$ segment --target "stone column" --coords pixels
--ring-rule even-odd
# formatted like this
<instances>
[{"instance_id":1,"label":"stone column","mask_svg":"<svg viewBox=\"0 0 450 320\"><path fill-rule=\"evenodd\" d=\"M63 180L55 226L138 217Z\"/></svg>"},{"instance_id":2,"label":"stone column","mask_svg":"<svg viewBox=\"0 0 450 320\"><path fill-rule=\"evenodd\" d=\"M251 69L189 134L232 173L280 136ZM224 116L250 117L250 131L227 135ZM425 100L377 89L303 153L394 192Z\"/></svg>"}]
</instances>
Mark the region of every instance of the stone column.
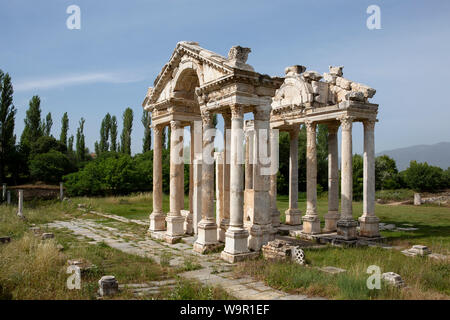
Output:
<instances>
[{"instance_id":1,"label":"stone column","mask_svg":"<svg viewBox=\"0 0 450 320\"><path fill-rule=\"evenodd\" d=\"M223 156L224 152L215 152L216 168L216 223L218 227L217 232L219 242L225 242L225 235L226 229L221 229L221 222L223 219L223 176L224 178L223 172L224 162Z\"/></svg>"},{"instance_id":2,"label":"stone column","mask_svg":"<svg viewBox=\"0 0 450 320\"><path fill-rule=\"evenodd\" d=\"M255 251L259 251L264 244L274 239L274 231L272 227L272 214L270 198L270 117L271 107L269 103L266 105L261 105L254 108L254 144L253 148L255 153L253 168L254 173L253 178L253 223L249 231L250 234L248 244L249 249Z\"/></svg>"},{"instance_id":3,"label":"stone column","mask_svg":"<svg viewBox=\"0 0 450 320\"><path fill-rule=\"evenodd\" d=\"M243 150L243 110L241 106L237 105L232 105L231 110L232 114L230 154L230 224L226 233L225 247L221 254L221 258L231 263L239 261L248 256L249 252L247 245L248 231L243 228L243 170L242 166Z\"/></svg>"},{"instance_id":4,"label":"stone column","mask_svg":"<svg viewBox=\"0 0 450 320\"><path fill-rule=\"evenodd\" d=\"M360 223L360 235L367 237L379 237L379 218L375 216L375 158L374 135L375 120L367 120L363 122L364 126L364 154L363 159L364 163L363 178L363 215L358 219Z\"/></svg>"},{"instance_id":5,"label":"stone column","mask_svg":"<svg viewBox=\"0 0 450 320\"><path fill-rule=\"evenodd\" d=\"M352 198L353 194L352 186L353 182L352 163L352 125L353 117L346 116L341 119L342 136L341 155L341 216L337 224L337 234L347 240L351 240L356 238L356 230L357 222L353 219L352 212Z\"/></svg>"},{"instance_id":6,"label":"stone column","mask_svg":"<svg viewBox=\"0 0 450 320\"><path fill-rule=\"evenodd\" d=\"M181 163L178 163L177 168L178 172L177 176L178 180L177 185L179 189L178 193L180 196L178 197L180 210L180 214L181 214L181 210L184 210L184 127L180 126L179 131L178 140L181 145L179 145L179 156L181 159Z\"/></svg>"},{"instance_id":7,"label":"stone column","mask_svg":"<svg viewBox=\"0 0 450 320\"><path fill-rule=\"evenodd\" d=\"M63 201L64 197L64 193L63 182L60 182L60 201Z\"/></svg>"},{"instance_id":8,"label":"stone column","mask_svg":"<svg viewBox=\"0 0 450 320\"><path fill-rule=\"evenodd\" d=\"M7 194L7 205L11 205L11 193L8 189Z\"/></svg>"},{"instance_id":9,"label":"stone column","mask_svg":"<svg viewBox=\"0 0 450 320\"><path fill-rule=\"evenodd\" d=\"M170 211L166 217L167 229L165 236L165 242L173 243L180 239L184 232L184 217L181 216L181 208L180 195L180 189L179 185L180 181L180 162L182 165L183 161L179 151L182 150L182 140L181 129L182 129L180 121L171 121L170 124L171 128L170 147Z\"/></svg>"},{"instance_id":10,"label":"stone column","mask_svg":"<svg viewBox=\"0 0 450 320\"><path fill-rule=\"evenodd\" d=\"M22 218L24 217L23 212L23 190L21 189L19 190L18 191L18 208L17 217L18 215L21 219Z\"/></svg>"},{"instance_id":11,"label":"stone column","mask_svg":"<svg viewBox=\"0 0 450 320\"><path fill-rule=\"evenodd\" d=\"M254 149L254 132L253 128L249 128L245 133L245 145L246 143L245 150L245 189L248 190L253 189L253 167L254 159L253 161Z\"/></svg>"},{"instance_id":12,"label":"stone column","mask_svg":"<svg viewBox=\"0 0 450 320\"><path fill-rule=\"evenodd\" d=\"M193 184L194 182L193 191L193 224L194 234L198 235L198 224L201 220L202 214L201 196L202 190L201 186L202 178L202 162L201 157L197 158L194 158L194 166L193 173L194 177Z\"/></svg>"},{"instance_id":13,"label":"stone column","mask_svg":"<svg viewBox=\"0 0 450 320\"><path fill-rule=\"evenodd\" d=\"M338 160L338 141L337 134L339 126L338 124L329 124L328 127L328 212L325 216L325 232L332 232L337 230L336 224L340 217L339 210L339 183Z\"/></svg>"},{"instance_id":14,"label":"stone column","mask_svg":"<svg viewBox=\"0 0 450 320\"><path fill-rule=\"evenodd\" d=\"M4 201L6 196L6 189L7 185L8 184L4 183L2 185L2 201Z\"/></svg>"},{"instance_id":15,"label":"stone column","mask_svg":"<svg viewBox=\"0 0 450 320\"><path fill-rule=\"evenodd\" d=\"M194 234L193 219L193 209L194 205L193 203L194 181L194 169L195 147L195 139L194 122L190 122L190 151L189 174L189 211L185 223L185 230L186 234Z\"/></svg>"},{"instance_id":16,"label":"stone column","mask_svg":"<svg viewBox=\"0 0 450 320\"><path fill-rule=\"evenodd\" d=\"M163 201L162 182L162 131L166 128L163 126L153 126L154 136L153 163L153 211L150 216L150 223L149 232L157 231L161 231L166 229L165 224L165 217L163 213L162 205Z\"/></svg>"},{"instance_id":17,"label":"stone column","mask_svg":"<svg viewBox=\"0 0 450 320\"><path fill-rule=\"evenodd\" d=\"M307 202L306 215L302 218L303 222L303 233L310 234L315 234L320 233L321 229L320 226L320 222L317 211L317 157L316 134L316 123L310 121L306 121L307 141L306 157L307 175Z\"/></svg>"},{"instance_id":18,"label":"stone column","mask_svg":"<svg viewBox=\"0 0 450 320\"><path fill-rule=\"evenodd\" d=\"M301 225L301 212L298 208L298 141L299 127L298 125L294 125L290 132L290 148L289 171L289 208L285 211L286 219L286 224L291 225Z\"/></svg>"},{"instance_id":19,"label":"stone column","mask_svg":"<svg viewBox=\"0 0 450 320\"><path fill-rule=\"evenodd\" d=\"M223 195L224 199L223 206L223 218L220 224L220 228L226 232L229 226L230 220L230 162L231 140L231 113L224 113L222 114L224 121L224 132L225 130L224 139L224 152L223 189ZM225 242L225 234L223 234L223 238L219 238L221 242Z\"/></svg>"},{"instance_id":20,"label":"stone column","mask_svg":"<svg viewBox=\"0 0 450 320\"><path fill-rule=\"evenodd\" d=\"M277 207L277 174L279 165L278 156L279 158L278 151L278 136L272 128L270 134L271 140L270 144L271 148L271 155L272 167L276 168L276 172L270 176L270 191L269 193L271 201L272 223L272 227L276 227L280 226L280 213Z\"/></svg>"},{"instance_id":21,"label":"stone column","mask_svg":"<svg viewBox=\"0 0 450 320\"><path fill-rule=\"evenodd\" d=\"M203 132L202 173L202 219L198 225L198 237L194 245L194 249L196 252L205 253L216 248L218 244L217 235L217 226L215 221L214 204L214 152L213 115L207 111L202 112Z\"/></svg>"}]
</instances>

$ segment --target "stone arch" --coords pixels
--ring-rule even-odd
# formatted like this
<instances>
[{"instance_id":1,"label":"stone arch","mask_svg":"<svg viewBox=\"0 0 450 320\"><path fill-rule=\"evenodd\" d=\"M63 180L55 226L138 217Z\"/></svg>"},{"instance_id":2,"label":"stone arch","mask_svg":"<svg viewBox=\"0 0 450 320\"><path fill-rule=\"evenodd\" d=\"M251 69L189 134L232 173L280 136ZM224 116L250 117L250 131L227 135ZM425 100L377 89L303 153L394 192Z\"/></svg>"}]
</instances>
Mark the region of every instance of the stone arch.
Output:
<instances>
[{"instance_id":1,"label":"stone arch","mask_svg":"<svg viewBox=\"0 0 450 320\"><path fill-rule=\"evenodd\" d=\"M187 60L183 60L175 71L174 76L172 82L172 91L174 97L179 97L184 98L190 100L195 100L195 88L201 86L203 83L203 77L202 66L193 60L188 58Z\"/></svg>"}]
</instances>

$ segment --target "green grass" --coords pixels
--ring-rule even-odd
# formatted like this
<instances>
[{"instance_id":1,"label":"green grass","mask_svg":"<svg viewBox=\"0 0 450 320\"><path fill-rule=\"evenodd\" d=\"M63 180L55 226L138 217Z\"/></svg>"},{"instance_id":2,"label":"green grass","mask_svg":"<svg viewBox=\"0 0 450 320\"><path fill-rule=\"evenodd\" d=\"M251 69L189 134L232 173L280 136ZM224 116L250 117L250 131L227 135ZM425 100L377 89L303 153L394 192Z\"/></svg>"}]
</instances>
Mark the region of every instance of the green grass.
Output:
<instances>
[{"instance_id":1,"label":"green grass","mask_svg":"<svg viewBox=\"0 0 450 320\"><path fill-rule=\"evenodd\" d=\"M220 287L204 286L200 283L196 281L192 280L185 280L181 278L178 278L175 288L167 289L160 294L159 298L171 300L234 300L235 298L229 294L223 289Z\"/></svg>"}]
</instances>

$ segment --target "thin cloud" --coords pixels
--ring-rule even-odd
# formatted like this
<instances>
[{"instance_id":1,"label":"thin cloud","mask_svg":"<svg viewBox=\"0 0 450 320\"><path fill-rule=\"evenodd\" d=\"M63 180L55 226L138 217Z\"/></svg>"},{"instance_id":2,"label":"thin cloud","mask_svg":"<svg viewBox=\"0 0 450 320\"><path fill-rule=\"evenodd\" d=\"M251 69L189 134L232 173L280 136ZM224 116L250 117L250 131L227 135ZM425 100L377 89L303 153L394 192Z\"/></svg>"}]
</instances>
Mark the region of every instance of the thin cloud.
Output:
<instances>
[{"instance_id":1,"label":"thin cloud","mask_svg":"<svg viewBox=\"0 0 450 320\"><path fill-rule=\"evenodd\" d=\"M47 76L45 77L19 81L14 84L14 89L16 92L40 89L49 89L74 86L79 85L97 83L111 83L115 84L124 83L129 83L141 81L145 79L143 75L132 74L129 72L105 73L101 72L97 73L72 74L59 76Z\"/></svg>"}]
</instances>

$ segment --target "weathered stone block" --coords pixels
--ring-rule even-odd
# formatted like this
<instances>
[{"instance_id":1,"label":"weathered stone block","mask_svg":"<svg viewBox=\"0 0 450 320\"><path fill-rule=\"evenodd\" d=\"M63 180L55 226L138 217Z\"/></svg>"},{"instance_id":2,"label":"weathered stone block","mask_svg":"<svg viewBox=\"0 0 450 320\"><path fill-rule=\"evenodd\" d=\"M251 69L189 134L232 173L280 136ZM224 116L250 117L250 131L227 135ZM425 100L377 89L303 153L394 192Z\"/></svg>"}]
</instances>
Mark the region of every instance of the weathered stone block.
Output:
<instances>
[{"instance_id":1,"label":"weathered stone block","mask_svg":"<svg viewBox=\"0 0 450 320\"><path fill-rule=\"evenodd\" d=\"M117 293L118 291L118 282L115 278L115 277L111 275L106 275L108 276L103 276L99 281L99 295L103 297L104 296L111 296Z\"/></svg>"},{"instance_id":2,"label":"weathered stone block","mask_svg":"<svg viewBox=\"0 0 450 320\"><path fill-rule=\"evenodd\" d=\"M400 275L393 272L382 273L382 279L386 281L389 284L398 287L402 287L404 286L404 282L402 279Z\"/></svg>"}]
</instances>

